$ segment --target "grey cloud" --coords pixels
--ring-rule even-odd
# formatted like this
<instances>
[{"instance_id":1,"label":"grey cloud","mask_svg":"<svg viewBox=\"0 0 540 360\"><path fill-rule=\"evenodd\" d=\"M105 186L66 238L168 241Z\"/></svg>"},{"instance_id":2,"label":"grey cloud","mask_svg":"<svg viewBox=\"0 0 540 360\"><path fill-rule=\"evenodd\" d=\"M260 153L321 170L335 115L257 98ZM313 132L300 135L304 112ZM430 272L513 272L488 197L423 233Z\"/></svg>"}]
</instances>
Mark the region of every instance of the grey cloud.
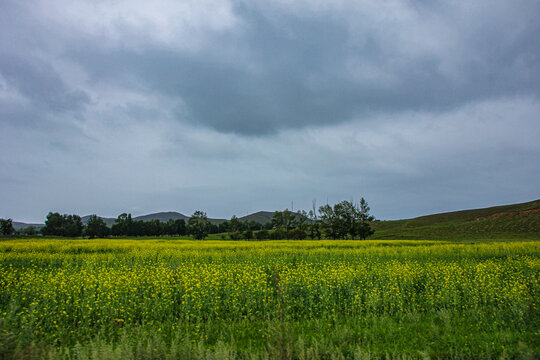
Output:
<instances>
[{"instance_id":1,"label":"grey cloud","mask_svg":"<svg viewBox=\"0 0 540 360\"><path fill-rule=\"evenodd\" d=\"M2 117L0 120L22 121L33 121L41 119L46 114L51 113L56 114L68 111L74 111L79 110L84 106L88 104L90 100L87 94L80 90L74 89L70 89L61 79L51 66L37 59L26 58L4 55L0 57L0 73L11 88L21 94L25 99L29 101L29 104L15 105L9 104L1 111Z\"/></svg>"},{"instance_id":2,"label":"grey cloud","mask_svg":"<svg viewBox=\"0 0 540 360\"><path fill-rule=\"evenodd\" d=\"M21 32L49 32L52 40L41 34L38 38L42 48L56 48L50 42L63 40L64 56L78 64L88 73L93 84L108 83L127 88L139 86L150 92L180 99L185 103L185 110L178 114L179 120L201 124L221 131L252 135L268 135L281 129L333 124L369 116L379 112L395 113L406 110L447 111L471 102L510 95L531 94L538 96L540 88L539 46L536 40L540 32L540 26L531 14L536 6L530 3L517 3L509 15L505 6L477 6L474 11L486 10L479 19L468 13L467 9L434 3L418 2L411 11L421 17L445 18L443 12L448 13L446 26L460 28L460 32L450 30L450 38L441 36L440 41L452 42L457 51L453 54L424 48L422 36L433 42L433 34L417 32L441 31L440 29L399 20L394 24L417 38L398 38L386 29L378 27L367 13L336 14L312 13L306 17L286 9L264 8L248 4L236 4L236 15L242 22L241 31L210 34L206 42L212 45L194 52L143 41L139 48L101 46L102 38L91 38L83 32L77 37L77 29L59 29L56 23L51 30L41 28L47 25L37 21L36 30L27 22L10 24L21 27ZM1 56L0 70L39 110L56 111L79 108L88 102L88 96L79 89L68 89L49 65L37 59L8 54ZM72 37L60 38L61 31L75 31ZM139 110L134 108L125 111L136 117ZM507 19L508 15L521 20Z\"/></svg>"},{"instance_id":3,"label":"grey cloud","mask_svg":"<svg viewBox=\"0 0 540 360\"><path fill-rule=\"evenodd\" d=\"M83 42L72 48L70 57L83 66L97 81L116 81L120 84L135 80L149 90L184 101L188 117L183 112L181 119L208 126L220 131L251 135L271 134L281 129L340 123L382 112L396 113L404 110L447 111L472 102L511 95L532 94L538 96L540 88L539 48L537 38L540 33L540 25L527 19L518 30L511 28L517 21L493 23L504 18L505 13L486 13L487 19L461 19L457 13L455 26L464 28L459 41L461 54L433 53L413 55L401 54L397 40L368 27L361 43L353 41L349 21L371 21L366 18L355 20L317 15L304 18L286 13L278 13L271 17L245 5L237 9L237 14L243 21L245 30L237 34L214 35L215 46L193 53L149 45L144 51L124 49L101 49L95 44ZM350 60L366 66L361 76L373 76L373 81L366 81L351 74L348 64ZM377 80L378 75L392 79L391 86ZM442 69L447 64L453 67L453 74ZM508 39L500 37L505 31L514 34ZM239 49L239 55L235 58L234 49Z\"/></svg>"},{"instance_id":4,"label":"grey cloud","mask_svg":"<svg viewBox=\"0 0 540 360\"><path fill-rule=\"evenodd\" d=\"M314 196L322 204L366 195L376 216L383 218L405 217L472 206L484 206L528 200L538 196L539 156L538 100L540 87L538 3L533 1L454 3L440 1L341 3L308 1L277 5L271 2L235 2L233 18L209 28L196 23L205 17L204 10L177 33L163 24L158 10L148 22L140 9L136 14L141 23L118 21L118 15L131 9L118 8L101 23L98 14L75 13L84 25L69 19L63 7L48 3L33 12L33 3L0 1L0 151L5 175L0 178L2 215L24 220L40 221L49 210L113 216L132 208L142 212L172 210L187 212L203 209L213 216L229 217L246 211L273 210L288 207L293 199L297 208L310 208ZM73 13L81 3L67 2Z\"/></svg>"},{"instance_id":5,"label":"grey cloud","mask_svg":"<svg viewBox=\"0 0 540 360\"><path fill-rule=\"evenodd\" d=\"M394 123L383 117L370 119L369 124L354 122L332 127L290 130L268 137L248 137L214 132L168 122L144 122L121 128L107 127L99 146L89 145L94 156L83 155L85 140L76 134L60 133L53 138L57 141L71 136L71 151L56 151L39 140L44 134L38 131L21 134L17 140L12 136L0 145L0 152L7 154L9 150L18 155L7 167L5 172L26 179L25 186L3 183L4 188L12 189L0 194L0 204L11 204L9 217L39 221L50 210L85 214L93 212L108 216L115 216L124 211L135 209L141 213L160 210L175 210L189 213L197 209L205 209L211 216L225 217L250 211L284 209L294 200L295 208L310 209L312 198L317 198L319 204L366 196L376 216L383 219L406 217L475 206L485 206L529 200L539 196L535 180L540 172L536 159L540 150L537 141L540 127L535 126L538 105L534 101L510 99L502 103L492 101L447 114L438 120L440 126L429 126L432 113L400 114ZM41 159L52 159L46 169L39 169ZM170 147L167 156L152 150ZM21 164L35 164L27 171L21 171ZM184 133L185 137L178 140L169 134ZM212 150L218 153L230 151L226 156L216 157ZM31 195L16 201L27 189ZM500 118L489 121L493 113L499 114ZM515 120L510 123L506 120L513 116Z\"/></svg>"}]
</instances>

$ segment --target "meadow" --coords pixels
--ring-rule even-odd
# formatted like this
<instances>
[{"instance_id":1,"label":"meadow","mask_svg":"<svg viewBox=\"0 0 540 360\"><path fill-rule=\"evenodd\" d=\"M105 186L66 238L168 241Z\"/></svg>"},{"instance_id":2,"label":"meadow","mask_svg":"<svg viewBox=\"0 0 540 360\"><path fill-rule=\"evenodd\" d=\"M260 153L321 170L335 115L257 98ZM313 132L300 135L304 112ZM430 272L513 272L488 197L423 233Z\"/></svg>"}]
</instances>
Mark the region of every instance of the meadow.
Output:
<instances>
[{"instance_id":1,"label":"meadow","mask_svg":"<svg viewBox=\"0 0 540 360\"><path fill-rule=\"evenodd\" d=\"M14 239L0 241L0 358L103 359L215 359L230 358L253 359L304 359L439 358L452 359L475 358L536 358L540 356L540 316L539 309L540 241L469 242L388 240L358 241L195 241L176 239L102 239L98 240Z\"/></svg>"}]
</instances>

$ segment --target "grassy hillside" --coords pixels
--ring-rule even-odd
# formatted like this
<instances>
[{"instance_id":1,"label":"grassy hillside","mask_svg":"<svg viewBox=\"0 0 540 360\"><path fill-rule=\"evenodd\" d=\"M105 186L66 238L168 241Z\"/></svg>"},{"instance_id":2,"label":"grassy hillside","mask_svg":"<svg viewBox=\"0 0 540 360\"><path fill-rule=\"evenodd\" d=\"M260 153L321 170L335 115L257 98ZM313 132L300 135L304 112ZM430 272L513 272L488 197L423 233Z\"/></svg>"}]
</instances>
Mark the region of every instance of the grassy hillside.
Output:
<instances>
[{"instance_id":1,"label":"grassy hillside","mask_svg":"<svg viewBox=\"0 0 540 360\"><path fill-rule=\"evenodd\" d=\"M154 220L158 220L162 222L166 222L172 219L172 220L183 219L186 221L190 218L189 217L183 214L176 212L158 212L160 213L156 213L140 216L135 217L132 219L137 220L147 221Z\"/></svg>"},{"instance_id":2,"label":"grassy hillside","mask_svg":"<svg viewBox=\"0 0 540 360\"><path fill-rule=\"evenodd\" d=\"M241 217L240 216L239 220L244 221L253 221L261 224L265 224L271 221L272 217L274 214L274 212L264 211L260 211L255 213Z\"/></svg>"},{"instance_id":3,"label":"grassy hillside","mask_svg":"<svg viewBox=\"0 0 540 360\"><path fill-rule=\"evenodd\" d=\"M106 223L107 226L111 227L115 222L116 218L99 217ZM91 216L92 215L85 215L87 216L82 216L81 219L83 223L83 224L87 224Z\"/></svg>"},{"instance_id":4,"label":"grassy hillside","mask_svg":"<svg viewBox=\"0 0 540 360\"><path fill-rule=\"evenodd\" d=\"M28 223L13 221L13 226L16 231L21 230L23 229L31 226L35 228L37 232L40 228L44 226L44 224L32 223Z\"/></svg>"},{"instance_id":5,"label":"grassy hillside","mask_svg":"<svg viewBox=\"0 0 540 360\"><path fill-rule=\"evenodd\" d=\"M458 211L431 215L406 220L386 221L380 221L373 223L376 232L372 239L422 239L445 240L506 239L540 239L540 199L531 202L479 209Z\"/></svg>"}]
</instances>

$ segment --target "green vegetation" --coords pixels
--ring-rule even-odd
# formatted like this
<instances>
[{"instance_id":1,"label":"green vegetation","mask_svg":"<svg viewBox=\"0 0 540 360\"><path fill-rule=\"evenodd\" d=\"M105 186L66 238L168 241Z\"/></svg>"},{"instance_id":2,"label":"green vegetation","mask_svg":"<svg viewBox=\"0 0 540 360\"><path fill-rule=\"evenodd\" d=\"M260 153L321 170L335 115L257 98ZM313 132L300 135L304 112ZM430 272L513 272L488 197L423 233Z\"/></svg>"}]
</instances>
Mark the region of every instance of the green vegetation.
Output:
<instances>
[{"instance_id":1,"label":"green vegetation","mask_svg":"<svg viewBox=\"0 0 540 360\"><path fill-rule=\"evenodd\" d=\"M334 238L341 239L417 239L463 241L527 239L540 240L540 200L519 204L453 212L424 216L412 219L389 221L375 221L365 200L361 199L357 205L345 200L333 206L326 205L319 208L318 212L314 208L308 212L302 211L294 213L288 210L272 212L260 212L241 218L234 216L229 220L209 219L205 226L204 233L209 234L209 239L253 240L308 239ZM47 217L46 225L41 229L42 233L51 236L70 236L103 237L108 236L123 237L152 236L184 236L190 234L185 220L178 217L188 217L178 213L160 213L132 218L130 214L120 214L116 220L100 218L94 215L83 217L85 226L81 227L78 215L51 213ZM20 235L32 236L37 233L36 227L30 226L21 230L15 232ZM14 226L10 227L11 219L3 220L3 235L12 235ZM163 221L168 216L177 217ZM112 220L112 226L107 226Z\"/></svg>"},{"instance_id":2,"label":"green vegetation","mask_svg":"<svg viewBox=\"0 0 540 360\"><path fill-rule=\"evenodd\" d=\"M187 234L185 220L183 219L175 219L177 220L170 219L163 224L160 220L154 219L146 221L132 219L131 214L122 213L124 214L119 215L112 226L110 233L114 236L159 236L164 235L168 236L183 235Z\"/></svg>"},{"instance_id":3,"label":"green vegetation","mask_svg":"<svg viewBox=\"0 0 540 360\"><path fill-rule=\"evenodd\" d=\"M110 231L106 224L104 220L100 218L95 215L91 215L89 219L84 230L84 235L90 238L103 237L109 235Z\"/></svg>"},{"instance_id":4,"label":"green vegetation","mask_svg":"<svg viewBox=\"0 0 540 360\"><path fill-rule=\"evenodd\" d=\"M178 235L164 239L4 239L0 244L0 358L103 359L205 359L238 358L242 359L397 358L537 358L540 354L538 338L540 251L540 200L528 203L432 215L406 220L374 222L365 201L356 206L347 201L308 212L275 212L265 224L233 219L212 224L203 212L195 212L189 220L133 220L130 214L121 214L110 229L100 217L90 216L84 227L79 216L49 213L43 232L51 235L99 237L105 236ZM242 240L346 238L397 239L357 241L347 240L246 242L182 240L189 235L197 239L229 239ZM9 236L11 220L2 220L2 231Z\"/></svg>"},{"instance_id":5,"label":"green vegetation","mask_svg":"<svg viewBox=\"0 0 540 360\"><path fill-rule=\"evenodd\" d=\"M525 203L472 210L461 211L425 216L407 220L387 221L378 221L372 224L375 232L371 239L420 239L472 241L486 239L540 239L540 200Z\"/></svg>"},{"instance_id":6,"label":"green vegetation","mask_svg":"<svg viewBox=\"0 0 540 360\"><path fill-rule=\"evenodd\" d=\"M201 240L208 236L208 232L210 227L210 223L207 216L205 212L200 211L196 211L193 215L188 221L187 227L188 231L193 237L196 240Z\"/></svg>"},{"instance_id":7,"label":"green vegetation","mask_svg":"<svg viewBox=\"0 0 540 360\"><path fill-rule=\"evenodd\" d=\"M49 212L46 219L45 224L41 231L43 235L49 235L69 237L78 237L82 235L84 227L81 217L77 215L69 215L67 214L61 215L55 212L56 213Z\"/></svg>"},{"instance_id":8,"label":"green vegetation","mask_svg":"<svg viewBox=\"0 0 540 360\"><path fill-rule=\"evenodd\" d=\"M0 241L0 358L134 359L203 359L240 358L244 359L397 358L534 358L540 354L540 344L538 340L540 256L540 242L492 242L464 244L441 241L357 241L345 240L244 242L213 241L104 239L100 240L21 239Z\"/></svg>"},{"instance_id":9,"label":"green vegetation","mask_svg":"<svg viewBox=\"0 0 540 360\"><path fill-rule=\"evenodd\" d=\"M320 240L323 235L333 239L358 238L364 240L373 233L371 226L374 217L368 214L370 209L365 199L361 198L357 205L345 200L333 206L327 205L318 208L322 216L318 220L315 207L308 213L302 211L295 213L288 210L274 212L270 220L259 223L245 217L243 221L234 216L229 220L209 219L204 211L195 211L186 224L182 214L176 213L156 213L157 219L150 216L141 216L134 219L129 213L120 214L109 229L107 224L111 219L101 218L96 215L84 216L86 224L80 216L73 214L69 215L50 212L47 216L45 224L41 229L41 233L46 236L79 237L83 236L91 238L113 236L117 237L136 236L182 236L188 234L198 240L204 239L210 234L221 234L221 239L242 240L278 240L285 239L304 240L308 238ZM29 227L18 232L18 235L28 235L32 236L35 232L35 228ZM170 218L165 222L160 221L167 216L173 216L177 219ZM11 220L1 220L3 230L5 221L11 225ZM268 214L261 212L256 214L263 217Z\"/></svg>"},{"instance_id":10,"label":"green vegetation","mask_svg":"<svg viewBox=\"0 0 540 360\"><path fill-rule=\"evenodd\" d=\"M321 206L319 210L321 214L320 219L321 226L325 234L332 239L346 239L349 234L352 240L358 236L361 240L364 240L375 232L371 228L371 223L375 218L369 215L370 208L364 198L360 199L359 206L354 206L353 202L343 201L337 204L332 207L328 205Z\"/></svg>"},{"instance_id":11,"label":"green vegetation","mask_svg":"<svg viewBox=\"0 0 540 360\"><path fill-rule=\"evenodd\" d=\"M274 214L274 212L264 211L258 211L258 212L248 215L244 216L240 218L239 219L244 222L253 222L258 223L264 225L272 221L271 220L271 219Z\"/></svg>"},{"instance_id":12,"label":"green vegetation","mask_svg":"<svg viewBox=\"0 0 540 360\"><path fill-rule=\"evenodd\" d=\"M0 219L0 234L3 235L12 235L14 232L13 222L12 219Z\"/></svg>"}]
</instances>

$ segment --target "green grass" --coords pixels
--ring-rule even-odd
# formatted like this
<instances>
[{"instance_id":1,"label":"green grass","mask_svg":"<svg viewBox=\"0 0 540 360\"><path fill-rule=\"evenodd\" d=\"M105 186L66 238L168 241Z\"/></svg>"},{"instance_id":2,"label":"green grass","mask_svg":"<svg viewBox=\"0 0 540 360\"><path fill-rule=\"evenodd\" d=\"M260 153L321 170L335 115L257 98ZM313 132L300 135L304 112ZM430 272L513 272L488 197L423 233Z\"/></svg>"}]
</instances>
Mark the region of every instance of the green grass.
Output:
<instances>
[{"instance_id":1,"label":"green grass","mask_svg":"<svg viewBox=\"0 0 540 360\"><path fill-rule=\"evenodd\" d=\"M540 240L540 199L532 202L480 209L468 210L439 214L425 216L412 219L391 221L379 221L374 223L375 234L372 239L424 239L462 241L495 240L500 239L505 240L522 239Z\"/></svg>"}]
</instances>

